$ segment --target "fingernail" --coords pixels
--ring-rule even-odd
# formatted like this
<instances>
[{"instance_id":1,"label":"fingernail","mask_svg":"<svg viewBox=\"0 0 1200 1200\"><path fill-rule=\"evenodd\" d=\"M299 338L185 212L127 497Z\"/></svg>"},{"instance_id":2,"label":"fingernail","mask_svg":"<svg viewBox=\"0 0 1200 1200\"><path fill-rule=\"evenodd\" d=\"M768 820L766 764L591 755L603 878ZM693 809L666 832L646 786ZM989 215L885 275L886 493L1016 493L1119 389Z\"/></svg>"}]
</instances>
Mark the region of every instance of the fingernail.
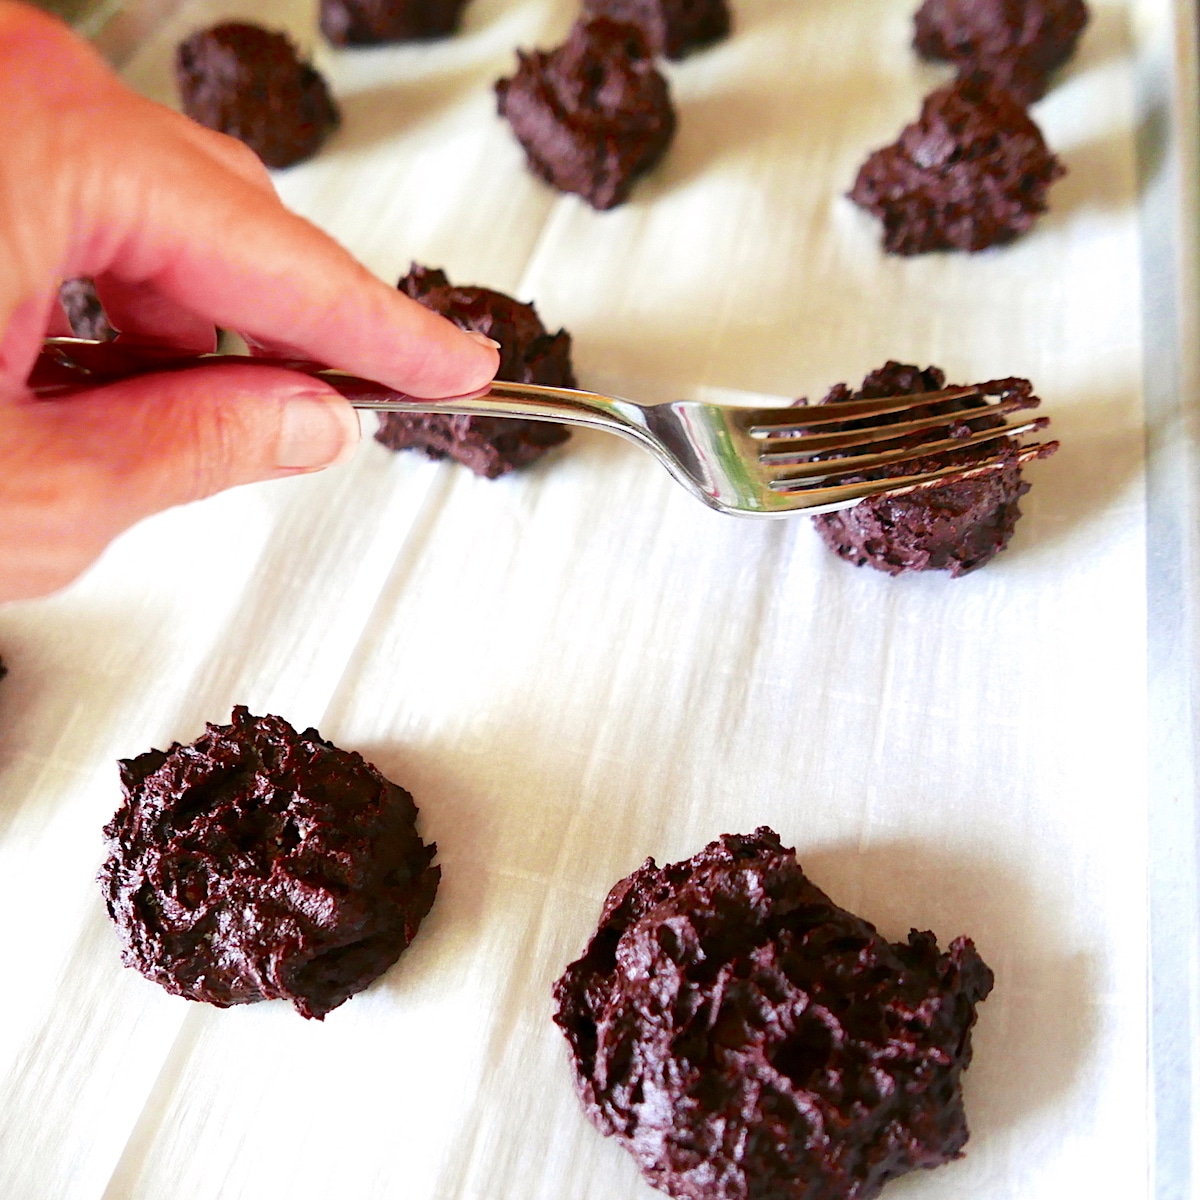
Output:
<instances>
[{"instance_id":1,"label":"fingernail","mask_svg":"<svg viewBox=\"0 0 1200 1200\"><path fill-rule=\"evenodd\" d=\"M315 470L347 461L353 454L361 435L358 418L354 409L342 397L323 393L299 393L287 398L283 408L276 463L280 469L294 471Z\"/></svg>"},{"instance_id":2,"label":"fingernail","mask_svg":"<svg viewBox=\"0 0 1200 1200\"><path fill-rule=\"evenodd\" d=\"M501 349L500 343L479 332L470 330L464 330L465 335L478 344L492 348L498 351Z\"/></svg>"}]
</instances>

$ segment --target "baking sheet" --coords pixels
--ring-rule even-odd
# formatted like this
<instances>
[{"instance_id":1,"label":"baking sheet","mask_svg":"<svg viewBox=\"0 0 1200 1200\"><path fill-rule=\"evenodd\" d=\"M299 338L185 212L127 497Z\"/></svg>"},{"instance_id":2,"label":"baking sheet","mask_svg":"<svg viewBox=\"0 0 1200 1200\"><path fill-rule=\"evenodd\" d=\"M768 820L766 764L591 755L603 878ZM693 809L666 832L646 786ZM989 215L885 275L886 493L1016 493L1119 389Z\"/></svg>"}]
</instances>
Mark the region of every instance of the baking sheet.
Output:
<instances>
[{"instance_id":1,"label":"baking sheet","mask_svg":"<svg viewBox=\"0 0 1200 1200\"><path fill-rule=\"evenodd\" d=\"M962 1162L890 1185L894 1197L1148 1196L1158 1144L1149 1113L1148 664L1144 366L1145 260L1136 156L1147 49L1171 12L1164 5L1097 3L1079 54L1034 114L1071 173L1052 190L1053 211L1020 243L982 256L885 259L872 221L842 198L864 153L890 139L944 74L907 50L911 4L740 0L734 38L668 69L681 120L677 144L627 207L600 215L529 177L489 93L517 45L554 44L572 19L569 5L473 0L462 36L437 44L335 52L317 42L312 4L276 3L269 16L313 52L343 105L345 124L318 159L276 177L281 195L389 279L414 259L536 302L548 325L571 330L581 383L633 395L819 394L892 358L942 365L954 381L1023 373L1035 381L1064 449L1028 472L1033 484L1011 550L974 576L891 579L832 560L805 521L743 522L705 511L635 447L589 432L525 474L494 482L367 443L352 463L317 477L243 489L145 522L64 595L0 611L0 786L0 951L15 980L0 999L0 1196L39 1198L363 1197L636 1200L652 1195L622 1151L587 1125L572 1094L563 1041L550 1023L549 984L584 944L608 887L650 855L671 862L724 831L774 825L820 886L897 938L911 926L973 936L998 979L981 1012L966 1092L972 1139ZM443 889L416 943L380 982L317 1025L277 1003L224 1012L174 999L121 966L93 877L102 855L98 829L119 802L114 759L196 734L236 703L279 713L365 755L414 793L443 868ZM231 14L267 19L262 5L182 4L125 64L133 86L171 103L170 49L190 29Z\"/></svg>"},{"instance_id":2,"label":"baking sheet","mask_svg":"<svg viewBox=\"0 0 1200 1200\"><path fill-rule=\"evenodd\" d=\"M1142 22L1137 106L1143 115L1139 140L1143 250L1143 303L1146 369L1148 562L1151 802L1150 826L1151 978L1152 1178L1155 1197L1183 1200L1200 1192L1200 1060L1200 907L1196 799L1200 791L1200 552L1200 282L1200 92L1196 6L1157 4Z\"/></svg>"}]
</instances>

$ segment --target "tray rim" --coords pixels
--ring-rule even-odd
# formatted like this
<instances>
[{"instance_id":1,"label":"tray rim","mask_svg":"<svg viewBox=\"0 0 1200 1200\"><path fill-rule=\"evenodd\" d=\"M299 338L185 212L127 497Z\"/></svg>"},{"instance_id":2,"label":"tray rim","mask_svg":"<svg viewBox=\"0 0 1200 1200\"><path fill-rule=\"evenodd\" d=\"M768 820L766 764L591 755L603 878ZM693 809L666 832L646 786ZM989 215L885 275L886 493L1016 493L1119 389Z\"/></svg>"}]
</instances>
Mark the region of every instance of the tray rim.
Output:
<instances>
[{"instance_id":1,"label":"tray rim","mask_svg":"<svg viewBox=\"0 0 1200 1200\"><path fill-rule=\"evenodd\" d=\"M1135 82L1142 269L1143 375L1146 449L1148 768L1149 1033L1148 1049L1151 1193L1156 1200L1182 1200L1195 1194L1200 1178L1200 892L1197 807L1200 779L1200 525L1200 232L1200 25L1195 4L1185 0L1143 0L1133 11L1141 23Z\"/></svg>"}]
</instances>

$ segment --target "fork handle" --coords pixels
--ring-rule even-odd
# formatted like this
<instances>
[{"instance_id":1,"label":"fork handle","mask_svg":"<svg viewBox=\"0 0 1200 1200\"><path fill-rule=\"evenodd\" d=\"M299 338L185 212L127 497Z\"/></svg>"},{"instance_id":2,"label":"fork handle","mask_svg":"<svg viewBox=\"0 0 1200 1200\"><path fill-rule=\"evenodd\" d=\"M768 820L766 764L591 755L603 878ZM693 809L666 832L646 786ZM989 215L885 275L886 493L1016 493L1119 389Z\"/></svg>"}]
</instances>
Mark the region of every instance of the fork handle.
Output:
<instances>
[{"instance_id":1,"label":"fork handle","mask_svg":"<svg viewBox=\"0 0 1200 1200\"><path fill-rule=\"evenodd\" d=\"M434 400L417 398L334 369L319 369L311 373L330 384L360 410L384 412L431 412L533 419L590 427L637 436L646 427L639 406L631 402L583 390L494 380L483 393Z\"/></svg>"},{"instance_id":2,"label":"fork handle","mask_svg":"<svg viewBox=\"0 0 1200 1200\"><path fill-rule=\"evenodd\" d=\"M34 395L47 399L149 373L180 370L215 364L283 368L325 381L359 409L382 412L422 412L522 418L597 428L647 442L646 421L642 407L632 402L576 389L493 381L486 390L473 395L434 399L413 397L382 384L307 359L216 354L180 355L156 347L118 341L98 342L72 338L46 338L28 382Z\"/></svg>"}]
</instances>

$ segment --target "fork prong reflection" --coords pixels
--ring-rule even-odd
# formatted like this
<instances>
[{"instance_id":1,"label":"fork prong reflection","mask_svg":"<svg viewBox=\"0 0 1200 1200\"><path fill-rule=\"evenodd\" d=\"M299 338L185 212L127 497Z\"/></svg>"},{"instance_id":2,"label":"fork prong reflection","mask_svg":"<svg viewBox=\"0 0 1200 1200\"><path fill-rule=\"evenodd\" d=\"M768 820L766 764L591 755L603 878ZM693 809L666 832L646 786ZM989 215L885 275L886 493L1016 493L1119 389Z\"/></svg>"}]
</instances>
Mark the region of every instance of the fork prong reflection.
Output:
<instances>
[{"instance_id":1,"label":"fork prong reflection","mask_svg":"<svg viewBox=\"0 0 1200 1200\"><path fill-rule=\"evenodd\" d=\"M771 478L776 480L829 478L867 472L883 467L966 449L1000 439L1013 438L1046 427L1046 419L1037 419L1018 426L982 430L964 437L943 439L868 453L830 458L806 459L794 456L764 454L759 457L765 468L772 469Z\"/></svg>"},{"instance_id":2,"label":"fork prong reflection","mask_svg":"<svg viewBox=\"0 0 1200 1200\"><path fill-rule=\"evenodd\" d=\"M911 475L841 484L817 485L803 481L773 480L768 485L772 491L794 498L796 509L813 508L824 505L847 503L874 496L898 496L960 479L974 478L1000 470L1009 465L1024 465L1055 452L1060 444L1056 441L1028 445L1012 455L997 455L971 466L956 465Z\"/></svg>"},{"instance_id":3,"label":"fork prong reflection","mask_svg":"<svg viewBox=\"0 0 1200 1200\"><path fill-rule=\"evenodd\" d=\"M844 401L828 405L806 405L739 410L743 426L753 438L766 438L782 436L789 430L802 431L809 428L907 411L914 408L956 400L983 397L978 387L959 387L901 396Z\"/></svg>"},{"instance_id":4,"label":"fork prong reflection","mask_svg":"<svg viewBox=\"0 0 1200 1200\"><path fill-rule=\"evenodd\" d=\"M805 437L761 443L760 461L767 463L808 461L818 455L828 455L862 446L883 445L920 433L928 432L963 421L932 418L924 420L841 433L815 434ZM991 436L1014 436L1045 427L1049 422L1047 418L1039 417L1018 425L1005 424L959 437L950 437L931 442L918 443L914 448L921 455L972 444L973 440L988 440L975 437L975 433L985 433Z\"/></svg>"}]
</instances>

